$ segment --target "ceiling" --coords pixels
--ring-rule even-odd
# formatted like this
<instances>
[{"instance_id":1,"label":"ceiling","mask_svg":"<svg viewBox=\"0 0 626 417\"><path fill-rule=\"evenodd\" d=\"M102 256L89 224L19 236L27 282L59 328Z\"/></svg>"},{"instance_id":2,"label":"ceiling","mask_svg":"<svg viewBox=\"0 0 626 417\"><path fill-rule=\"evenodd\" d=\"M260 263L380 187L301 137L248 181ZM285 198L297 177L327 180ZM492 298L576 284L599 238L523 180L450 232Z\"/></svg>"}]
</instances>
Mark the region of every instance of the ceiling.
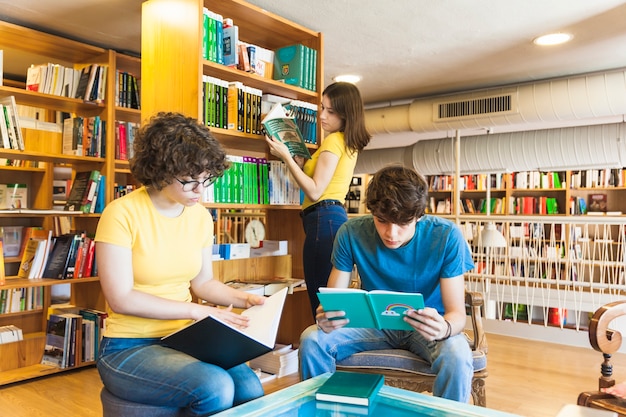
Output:
<instances>
[{"instance_id":1,"label":"ceiling","mask_svg":"<svg viewBox=\"0 0 626 417\"><path fill-rule=\"evenodd\" d=\"M626 67L626 0L511 0L507 1L483 0L396 0L383 2L376 0L250 0L250 2L324 35L325 85L331 83L334 76L354 72L364 77L358 85L367 106L391 105L408 102L412 99L512 84L517 84ZM121 51L140 54L141 0L0 0L0 19L6 20ZM569 32L575 36L571 42L562 46L538 47L532 43L533 38L549 32ZM404 146L416 140L402 135L386 135L374 138L370 147L389 147ZM5 74L11 74L11 62L5 62ZM19 74L25 74L25 69L19 69Z\"/></svg>"}]
</instances>

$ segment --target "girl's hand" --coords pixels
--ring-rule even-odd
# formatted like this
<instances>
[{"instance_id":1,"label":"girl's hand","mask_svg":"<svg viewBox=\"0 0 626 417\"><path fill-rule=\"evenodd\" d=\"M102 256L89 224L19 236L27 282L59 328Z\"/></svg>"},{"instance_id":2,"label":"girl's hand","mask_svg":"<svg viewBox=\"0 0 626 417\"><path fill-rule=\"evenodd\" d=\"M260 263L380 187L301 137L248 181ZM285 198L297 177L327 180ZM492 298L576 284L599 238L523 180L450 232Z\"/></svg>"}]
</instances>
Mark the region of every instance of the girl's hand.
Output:
<instances>
[{"instance_id":1,"label":"girl's hand","mask_svg":"<svg viewBox=\"0 0 626 417\"><path fill-rule=\"evenodd\" d=\"M285 161L290 158L291 158L291 154L289 150L285 144L277 140L275 141L270 138L271 137L266 136L265 138L268 145L270 149L270 153L275 156L279 158L283 161Z\"/></svg>"},{"instance_id":2,"label":"girl's hand","mask_svg":"<svg viewBox=\"0 0 626 417\"><path fill-rule=\"evenodd\" d=\"M249 308L255 305L261 305L265 303L266 298L267 297L254 294L247 294L246 304L246 308Z\"/></svg>"},{"instance_id":3,"label":"girl's hand","mask_svg":"<svg viewBox=\"0 0 626 417\"><path fill-rule=\"evenodd\" d=\"M211 315L239 329L243 329L248 327L249 318L240 314L236 313L232 311L233 307L232 305L226 308L208 307L207 316Z\"/></svg>"}]
</instances>

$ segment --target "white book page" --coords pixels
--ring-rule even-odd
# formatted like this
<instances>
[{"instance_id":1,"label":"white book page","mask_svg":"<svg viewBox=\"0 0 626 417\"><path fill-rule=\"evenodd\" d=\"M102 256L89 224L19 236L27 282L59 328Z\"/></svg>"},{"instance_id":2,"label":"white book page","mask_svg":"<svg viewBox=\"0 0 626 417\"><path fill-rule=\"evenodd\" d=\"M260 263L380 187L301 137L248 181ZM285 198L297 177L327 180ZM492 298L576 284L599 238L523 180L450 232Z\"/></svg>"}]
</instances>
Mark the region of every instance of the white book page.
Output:
<instances>
[{"instance_id":1,"label":"white book page","mask_svg":"<svg viewBox=\"0 0 626 417\"><path fill-rule=\"evenodd\" d=\"M265 304L254 306L246 310L241 314L249 318L249 324L247 328L241 330L241 332L269 347L273 347L275 342L282 312L288 288L284 288L271 296L265 299Z\"/></svg>"}]
</instances>

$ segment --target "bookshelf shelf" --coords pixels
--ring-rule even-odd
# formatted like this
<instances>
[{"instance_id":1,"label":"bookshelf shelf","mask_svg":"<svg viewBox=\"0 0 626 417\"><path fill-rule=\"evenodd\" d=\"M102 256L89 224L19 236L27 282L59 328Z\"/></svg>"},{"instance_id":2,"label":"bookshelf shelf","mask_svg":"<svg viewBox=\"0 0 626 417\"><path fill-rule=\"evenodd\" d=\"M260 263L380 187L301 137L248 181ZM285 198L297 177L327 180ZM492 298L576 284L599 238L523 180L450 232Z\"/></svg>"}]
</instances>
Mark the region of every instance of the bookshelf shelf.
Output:
<instances>
[{"instance_id":1,"label":"bookshelf shelf","mask_svg":"<svg viewBox=\"0 0 626 417\"><path fill-rule=\"evenodd\" d=\"M262 77L256 74L246 72L215 63L210 61L204 60L203 62L204 72L209 73L218 78L225 79L232 81L239 81L251 87L262 89L264 93L268 93L277 95L292 99L307 101L315 100L319 96L317 92L312 91L286 84L282 82Z\"/></svg>"}]
</instances>

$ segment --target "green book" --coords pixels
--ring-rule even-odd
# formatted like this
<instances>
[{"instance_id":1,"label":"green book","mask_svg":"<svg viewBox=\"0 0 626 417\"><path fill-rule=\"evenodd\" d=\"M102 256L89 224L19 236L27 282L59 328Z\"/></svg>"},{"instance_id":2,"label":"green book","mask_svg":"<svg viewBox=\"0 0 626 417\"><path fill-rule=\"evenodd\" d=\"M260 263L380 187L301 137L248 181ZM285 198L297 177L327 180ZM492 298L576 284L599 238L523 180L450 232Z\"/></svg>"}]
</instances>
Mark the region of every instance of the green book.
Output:
<instances>
[{"instance_id":1,"label":"green book","mask_svg":"<svg viewBox=\"0 0 626 417\"><path fill-rule=\"evenodd\" d=\"M272 140L276 140L284 143L287 147L293 156L300 156L306 159L310 159L311 155L307 147L301 132L296 123L294 118L288 116L282 104L276 103L262 121L262 124L267 134Z\"/></svg>"},{"instance_id":2,"label":"green book","mask_svg":"<svg viewBox=\"0 0 626 417\"><path fill-rule=\"evenodd\" d=\"M325 311L343 311L347 314L340 319L346 318L351 321L345 327L386 329L399 330L415 330L402 319L408 310L417 310L425 308L422 293L410 293L382 290L367 291L358 289L346 288L334 288L320 287L318 297Z\"/></svg>"},{"instance_id":3,"label":"green book","mask_svg":"<svg viewBox=\"0 0 626 417\"><path fill-rule=\"evenodd\" d=\"M368 406L372 404L376 395L384 383L384 376L381 374L370 374L340 371L335 371L324 383L315 394L316 400L334 402L364 406Z\"/></svg>"}]
</instances>

